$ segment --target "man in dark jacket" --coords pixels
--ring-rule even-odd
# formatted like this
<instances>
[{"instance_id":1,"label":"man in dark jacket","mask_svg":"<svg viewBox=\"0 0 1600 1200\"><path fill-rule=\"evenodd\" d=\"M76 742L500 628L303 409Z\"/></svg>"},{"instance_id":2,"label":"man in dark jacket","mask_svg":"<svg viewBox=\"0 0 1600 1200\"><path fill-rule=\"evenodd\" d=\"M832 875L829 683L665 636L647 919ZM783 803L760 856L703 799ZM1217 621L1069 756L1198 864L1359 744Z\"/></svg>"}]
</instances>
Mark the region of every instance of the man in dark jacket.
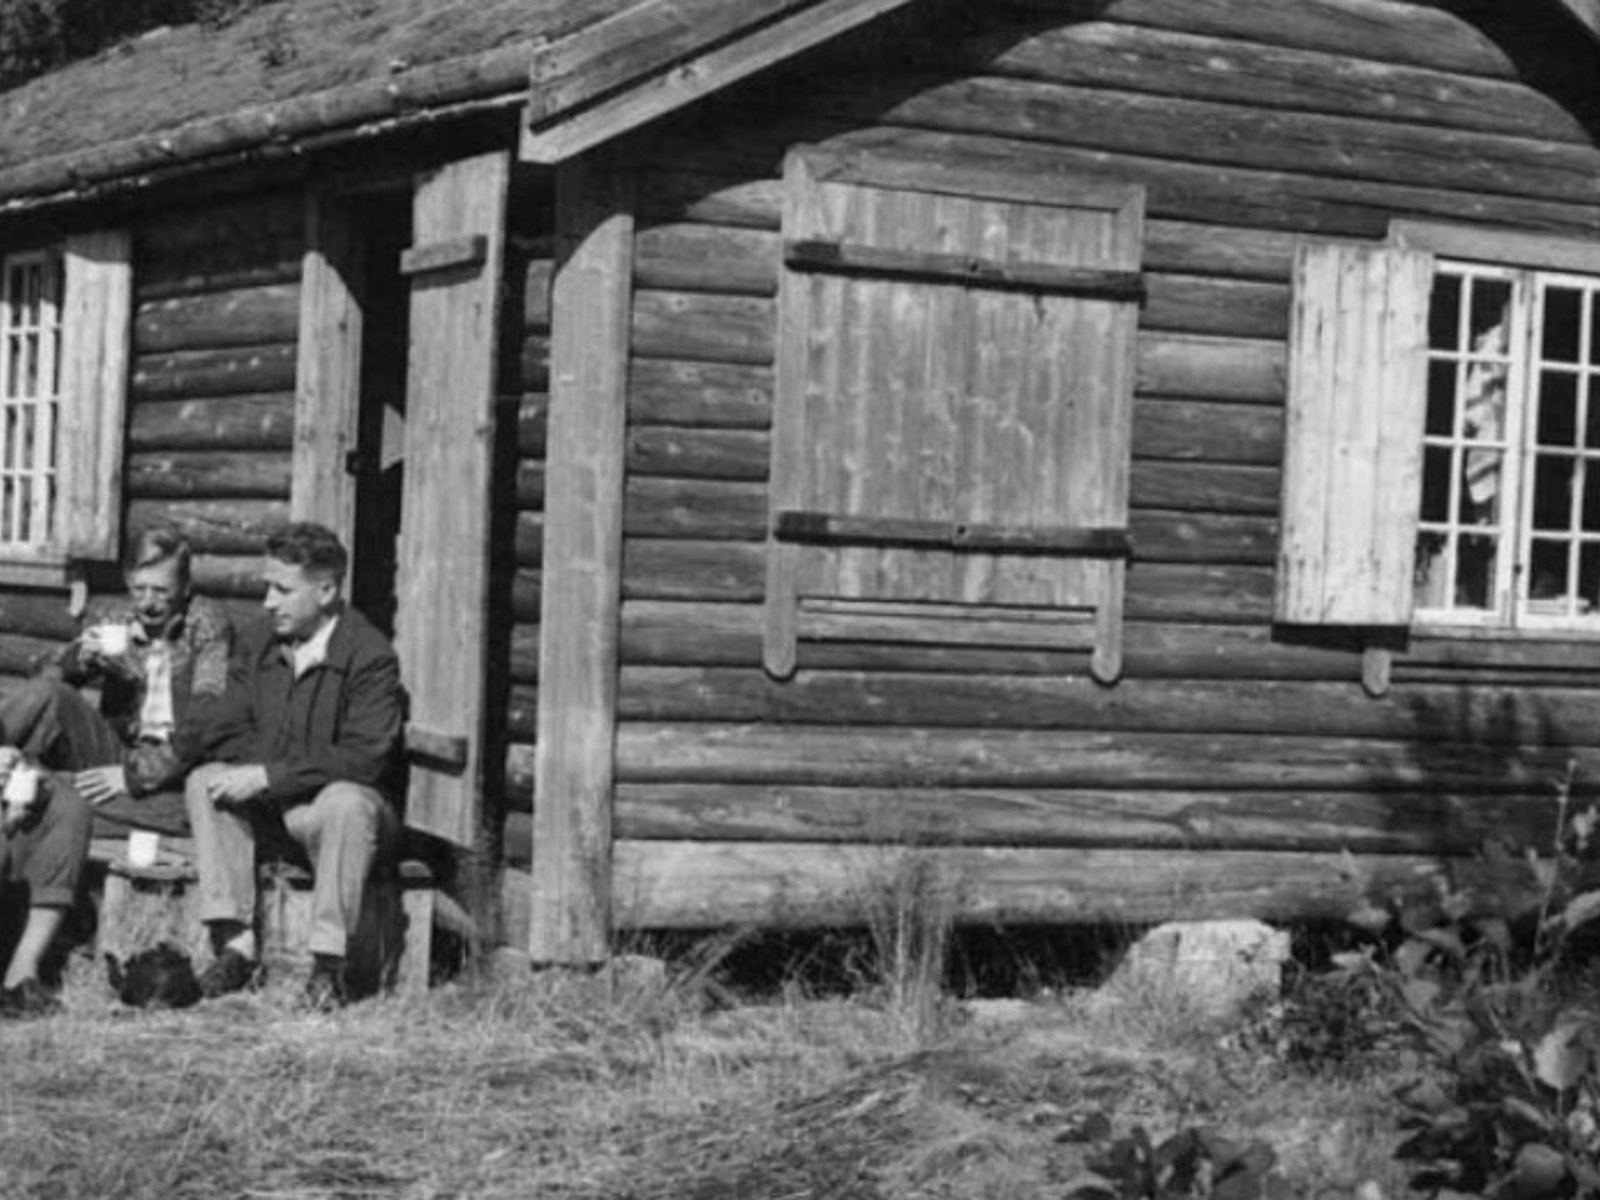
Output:
<instances>
[{"instance_id":1,"label":"man in dark jacket","mask_svg":"<svg viewBox=\"0 0 1600 1200\"><path fill-rule=\"evenodd\" d=\"M390 796L398 759L403 709L398 660L387 640L343 599L348 553L330 529L302 522L269 538L264 568L268 622L241 635L226 691L184 751L202 764L188 778L186 798L196 846L201 920L207 924L216 957L200 978L203 993L212 997L253 985L259 974L255 933L255 852L258 835L278 825L306 848L314 872L309 947L314 959L305 999L320 1009L346 1000L345 963L349 938L358 926L364 888L377 861L392 849L397 823Z\"/></svg>"}]
</instances>

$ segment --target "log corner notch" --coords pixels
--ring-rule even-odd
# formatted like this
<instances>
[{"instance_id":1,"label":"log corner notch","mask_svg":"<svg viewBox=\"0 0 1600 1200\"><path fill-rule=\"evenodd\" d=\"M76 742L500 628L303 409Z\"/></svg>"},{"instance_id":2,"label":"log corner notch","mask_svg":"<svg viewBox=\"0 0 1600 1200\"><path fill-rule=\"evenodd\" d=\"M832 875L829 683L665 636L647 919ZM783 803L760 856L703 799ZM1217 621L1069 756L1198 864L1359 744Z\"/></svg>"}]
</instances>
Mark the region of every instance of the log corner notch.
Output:
<instances>
[{"instance_id":1,"label":"log corner notch","mask_svg":"<svg viewBox=\"0 0 1600 1200\"><path fill-rule=\"evenodd\" d=\"M529 953L536 964L585 966L608 959L611 916L611 829L622 546L623 471L633 243L632 178L608 159L587 157L564 165L557 171L556 222L561 253L553 284L543 594L542 598Z\"/></svg>"},{"instance_id":2,"label":"log corner notch","mask_svg":"<svg viewBox=\"0 0 1600 1200\"><path fill-rule=\"evenodd\" d=\"M785 60L910 4L913 0L740 0L649 0L537 49L533 57L521 154L522 160L546 165L562 162Z\"/></svg>"}]
</instances>

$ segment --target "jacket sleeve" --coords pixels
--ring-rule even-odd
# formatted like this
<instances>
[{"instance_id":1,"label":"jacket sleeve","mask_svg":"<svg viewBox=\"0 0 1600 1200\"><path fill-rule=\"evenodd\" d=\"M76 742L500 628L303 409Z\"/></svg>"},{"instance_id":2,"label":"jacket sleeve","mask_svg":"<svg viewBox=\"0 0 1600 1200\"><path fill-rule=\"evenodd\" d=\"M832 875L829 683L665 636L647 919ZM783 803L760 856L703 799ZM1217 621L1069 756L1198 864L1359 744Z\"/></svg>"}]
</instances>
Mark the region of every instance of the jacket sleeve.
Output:
<instances>
[{"instance_id":1,"label":"jacket sleeve","mask_svg":"<svg viewBox=\"0 0 1600 1200\"><path fill-rule=\"evenodd\" d=\"M253 681L256 668L255 659L264 649L252 642L241 647L229 663L226 685L220 695L198 704L191 704L185 720L174 733L173 743L179 774L205 761L237 762L246 760L253 750L255 741L255 710Z\"/></svg>"},{"instance_id":2,"label":"jacket sleeve","mask_svg":"<svg viewBox=\"0 0 1600 1200\"><path fill-rule=\"evenodd\" d=\"M403 716L403 705L398 659L386 645L381 652L357 658L342 683L346 690L342 724L333 739L307 748L305 753L265 762L268 779L267 798L285 808L306 800L328 784L341 780L380 789L387 782L399 749Z\"/></svg>"}]
</instances>

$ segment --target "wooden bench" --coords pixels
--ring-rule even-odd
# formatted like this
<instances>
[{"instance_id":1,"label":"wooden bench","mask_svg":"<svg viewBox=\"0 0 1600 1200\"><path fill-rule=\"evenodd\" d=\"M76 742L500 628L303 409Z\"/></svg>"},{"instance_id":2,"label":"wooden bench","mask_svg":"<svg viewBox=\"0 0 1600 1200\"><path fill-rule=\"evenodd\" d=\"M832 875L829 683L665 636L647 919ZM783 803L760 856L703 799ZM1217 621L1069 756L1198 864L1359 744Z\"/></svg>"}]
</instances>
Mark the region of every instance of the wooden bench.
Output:
<instances>
[{"instance_id":1,"label":"wooden bench","mask_svg":"<svg viewBox=\"0 0 1600 1200\"><path fill-rule=\"evenodd\" d=\"M104 871L96 950L121 958L163 940L174 941L198 960L209 956L197 910L193 850L190 839L163 838L159 857L153 866L136 866L128 862L124 838L95 838L89 858ZM358 940L367 939L353 956L369 955L384 982L412 995L426 991L429 983L433 928L439 899L430 867L417 859L402 860L391 886L371 885ZM266 860L258 869L257 925L264 962L300 967L310 960L306 944L310 921L310 873L292 863Z\"/></svg>"}]
</instances>

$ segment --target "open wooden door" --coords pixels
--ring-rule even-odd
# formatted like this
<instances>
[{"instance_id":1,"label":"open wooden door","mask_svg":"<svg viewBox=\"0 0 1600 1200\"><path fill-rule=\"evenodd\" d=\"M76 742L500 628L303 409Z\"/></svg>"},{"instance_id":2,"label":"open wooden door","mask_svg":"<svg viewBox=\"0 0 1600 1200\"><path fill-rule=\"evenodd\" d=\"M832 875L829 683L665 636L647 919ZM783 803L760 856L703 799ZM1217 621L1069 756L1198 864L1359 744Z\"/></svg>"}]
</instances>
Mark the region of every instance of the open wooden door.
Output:
<instances>
[{"instance_id":1,"label":"open wooden door","mask_svg":"<svg viewBox=\"0 0 1600 1200\"><path fill-rule=\"evenodd\" d=\"M410 346L404 443L405 463L397 587L396 642L411 707L407 735L409 774L407 825L465 847L473 844L479 824L484 726L491 486L498 319L510 159L506 153L490 153L454 162L418 178L413 201L413 246L402 255L401 270L410 281Z\"/></svg>"}]
</instances>

